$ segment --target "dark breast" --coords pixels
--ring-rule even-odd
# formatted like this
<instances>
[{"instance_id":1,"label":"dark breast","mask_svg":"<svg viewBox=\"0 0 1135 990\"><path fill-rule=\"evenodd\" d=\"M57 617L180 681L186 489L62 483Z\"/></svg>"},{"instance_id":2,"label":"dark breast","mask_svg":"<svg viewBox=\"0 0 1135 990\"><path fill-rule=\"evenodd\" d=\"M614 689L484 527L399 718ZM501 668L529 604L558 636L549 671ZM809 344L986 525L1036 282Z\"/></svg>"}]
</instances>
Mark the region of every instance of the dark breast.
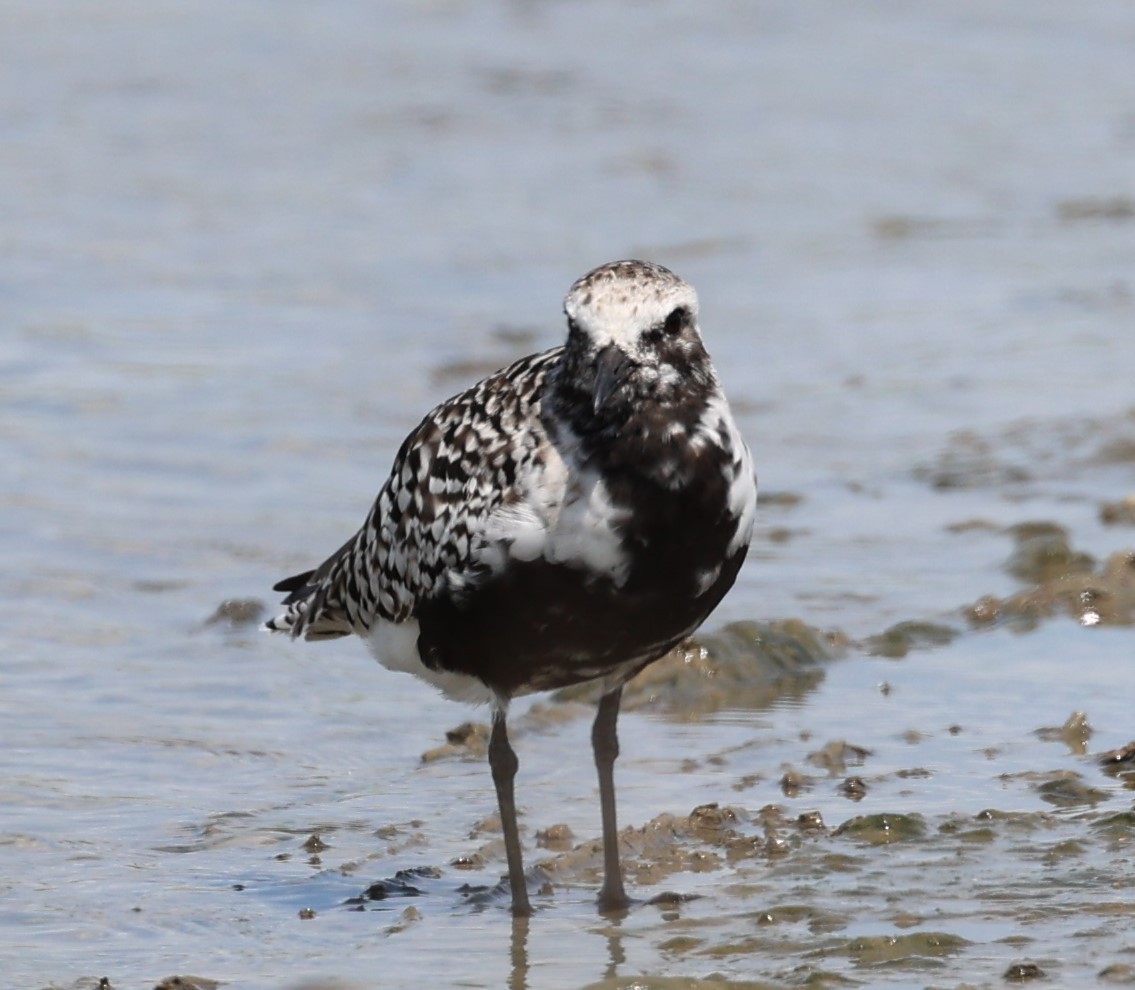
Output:
<instances>
[{"instance_id":1,"label":"dark breast","mask_svg":"<svg viewBox=\"0 0 1135 990\"><path fill-rule=\"evenodd\" d=\"M631 566L621 585L578 566L513 560L460 599L442 596L420 604L417 617L421 628L419 650L427 666L474 675L504 696L551 689L594 679L618 671L627 677L667 652L702 623L732 585L746 554L746 546L727 552L738 522L729 514L726 476L719 462L700 465L699 481L673 492L630 472L616 471L606 479L613 503L628 510L620 535Z\"/></svg>"}]
</instances>

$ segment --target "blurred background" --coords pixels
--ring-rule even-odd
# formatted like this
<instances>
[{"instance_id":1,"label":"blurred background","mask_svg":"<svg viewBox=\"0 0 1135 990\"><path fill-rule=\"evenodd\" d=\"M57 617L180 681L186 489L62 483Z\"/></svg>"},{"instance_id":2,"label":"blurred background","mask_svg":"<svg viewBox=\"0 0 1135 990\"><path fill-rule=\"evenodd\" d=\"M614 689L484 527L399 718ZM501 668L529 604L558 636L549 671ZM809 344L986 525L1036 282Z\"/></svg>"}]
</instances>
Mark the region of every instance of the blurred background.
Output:
<instances>
[{"instance_id":1,"label":"blurred background","mask_svg":"<svg viewBox=\"0 0 1135 990\"><path fill-rule=\"evenodd\" d=\"M474 759L420 770L417 756L469 713L373 666L359 643L291 644L259 635L249 621L277 578L316 564L359 525L402 437L432 405L511 359L561 342L561 298L573 279L606 260L641 256L674 268L700 290L703 333L755 455L766 501L757 544L734 592L709 624L794 617L850 640L852 653L809 701L681 725L647 713L627 720L620 786L628 825L720 794L720 777L673 778L675 766L771 729L767 790L743 796L751 808L781 799L775 767L803 757L799 732L850 733L879 752L905 726L970 722L987 733L960 753L921 755L941 776L916 795L923 813L977 812L998 788L977 750L1014 740L1022 766L1035 766L1035 728L1087 706L1106 749L1131 738L1130 612L1090 617L1059 589L1027 633L977 629L965 609L989 595L1002 604L1051 575L1006 566L1026 522L1045 524L1045 552L1099 577L1109 555L1128 547L1135 444L1135 11L1127 0L960 2L461 2L35 2L0 4L0 771L0 941L13 947L12 984L66 986L108 973L116 986L145 985L175 971L277 987L304 973L355 980L383 953L393 986L466 974L470 985L500 985L509 966L507 915L491 911L475 955L467 912L440 905L415 941L377 942L334 906L351 891L416 859L372 862L376 826L417 821L425 860L445 864L493 804L487 771ZM567 913L564 959L529 946L534 986L574 986L636 974L709 972L715 965L663 950L666 927L643 921L638 956L587 941L595 919L583 889ZM563 749L584 754L585 722L524 741L520 788L535 829L566 815L579 837L595 836L590 761L563 768ZM920 661L877 660L863 643L902 622L935 622L950 644ZM310 831L339 831L337 863L369 862L342 890L309 864L277 865ZM910 679L898 722L880 721L878 683ZM1005 679L953 709L948 699L969 672ZM844 797L812 795L832 825L852 813ZM722 972L774 972L741 952ZM335 921L299 922L296 910L315 902ZM998 977L1004 960L991 948L981 965ZM233 884L261 891L235 905Z\"/></svg>"}]
</instances>

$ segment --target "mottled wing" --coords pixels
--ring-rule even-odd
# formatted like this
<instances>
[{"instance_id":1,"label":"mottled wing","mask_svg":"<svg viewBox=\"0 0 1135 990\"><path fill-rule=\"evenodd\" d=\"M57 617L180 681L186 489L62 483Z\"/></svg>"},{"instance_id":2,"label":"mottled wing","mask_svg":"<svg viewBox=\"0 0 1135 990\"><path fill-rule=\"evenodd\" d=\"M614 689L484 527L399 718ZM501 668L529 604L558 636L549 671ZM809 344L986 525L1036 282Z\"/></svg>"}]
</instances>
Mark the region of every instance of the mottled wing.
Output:
<instances>
[{"instance_id":1,"label":"mottled wing","mask_svg":"<svg viewBox=\"0 0 1135 990\"><path fill-rule=\"evenodd\" d=\"M267 628L312 640L367 632L377 618L399 623L414 616L419 603L443 593L460 594L463 587L475 584L487 566L481 558L489 518L503 505L519 498L518 484L546 436L538 415L545 377L562 349L558 348L517 362L435 408L403 442L389 476L361 529L317 569L280 582L275 589L290 592L284 603L288 610L267 623Z\"/></svg>"}]
</instances>

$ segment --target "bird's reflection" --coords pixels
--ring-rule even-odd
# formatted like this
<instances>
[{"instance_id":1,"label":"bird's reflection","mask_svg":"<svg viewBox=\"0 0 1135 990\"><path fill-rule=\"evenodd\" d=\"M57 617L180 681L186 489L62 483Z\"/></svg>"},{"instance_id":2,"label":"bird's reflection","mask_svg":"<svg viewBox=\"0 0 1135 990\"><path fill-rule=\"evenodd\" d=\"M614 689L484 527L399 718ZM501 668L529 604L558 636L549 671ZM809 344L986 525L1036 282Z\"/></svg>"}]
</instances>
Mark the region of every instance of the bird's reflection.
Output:
<instances>
[{"instance_id":1,"label":"bird's reflection","mask_svg":"<svg viewBox=\"0 0 1135 990\"><path fill-rule=\"evenodd\" d=\"M530 928L534 920L539 925L539 912L534 917L524 916L513 917L510 944L510 975L507 990L528 990L529 961L528 942ZM607 963L604 973L605 979L611 980L617 977L620 969L627 963L621 928L623 920L630 914L626 909L604 912L600 915L607 923L599 931L607 941Z\"/></svg>"},{"instance_id":2,"label":"bird's reflection","mask_svg":"<svg viewBox=\"0 0 1135 990\"><path fill-rule=\"evenodd\" d=\"M521 916L512 918L512 929L510 945L511 965L508 986L509 990L528 990L528 971L529 967L527 943L531 918L527 916Z\"/></svg>"},{"instance_id":3,"label":"bird's reflection","mask_svg":"<svg viewBox=\"0 0 1135 990\"><path fill-rule=\"evenodd\" d=\"M618 971L626 963L626 955L623 944L621 929L622 922L630 912L625 909L617 911L606 912L605 915L609 923L604 933L607 943L608 962L605 972L606 979L613 979L618 975Z\"/></svg>"}]
</instances>

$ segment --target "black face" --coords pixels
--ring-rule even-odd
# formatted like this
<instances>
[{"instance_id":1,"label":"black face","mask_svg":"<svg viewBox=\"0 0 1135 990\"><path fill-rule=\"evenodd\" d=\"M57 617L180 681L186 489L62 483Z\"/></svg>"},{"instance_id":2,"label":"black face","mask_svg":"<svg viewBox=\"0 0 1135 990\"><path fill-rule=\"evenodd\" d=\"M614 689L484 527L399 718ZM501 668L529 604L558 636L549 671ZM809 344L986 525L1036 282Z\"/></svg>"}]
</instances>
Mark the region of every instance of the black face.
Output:
<instances>
[{"instance_id":1,"label":"black face","mask_svg":"<svg viewBox=\"0 0 1135 990\"><path fill-rule=\"evenodd\" d=\"M701 341L693 315L686 306L676 306L662 319L649 325L636 335L627 334L628 340L610 341L600 345L574 321L569 321L569 336L565 352L566 377L576 385L575 392L589 395L591 411L600 419L624 419L640 404L670 405L702 394L714 386L714 376L708 355Z\"/></svg>"},{"instance_id":2,"label":"black face","mask_svg":"<svg viewBox=\"0 0 1135 990\"><path fill-rule=\"evenodd\" d=\"M639 330L609 335L606 341L571 319L561 369L553 384L556 408L582 439L594 438L611 453L613 441L618 441L624 455L647 459L664 457L675 436L691 436L717 386L710 359L701 341L693 312L680 304Z\"/></svg>"},{"instance_id":3,"label":"black face","mask_svg":"<svg viewBox=\"0 0 1135 990\"><path fill-rule=\"evenodd\" d=\"M567 420L580 438L593 435L609 446L615 443L641 448L670 441L683 433L683 427L693 428L717 389L716 379L697 327L697 295L691 286L667 268L648 262L629 260L601 266L574 283L564 302L569 331L560 366L549 381L558 418Z\"/></svg>"},{"instance_id":4,"label":"black face","mask_svg":"<svg viewBox=\"0 0 1135 990\"><path fill-rule=\"evenodd\" d=\"M653 383L649 373L639 377L648 385L653 384L652 392L655 401L669 402L690 391L699 391L713 385L713 374L709 357L701 340L693 315L686 306L677 306L659 323L652 325L640 335L640 350L644 359L639 363L647 372L656 368L656 375Z\"/></svg>"}]
</instances>

